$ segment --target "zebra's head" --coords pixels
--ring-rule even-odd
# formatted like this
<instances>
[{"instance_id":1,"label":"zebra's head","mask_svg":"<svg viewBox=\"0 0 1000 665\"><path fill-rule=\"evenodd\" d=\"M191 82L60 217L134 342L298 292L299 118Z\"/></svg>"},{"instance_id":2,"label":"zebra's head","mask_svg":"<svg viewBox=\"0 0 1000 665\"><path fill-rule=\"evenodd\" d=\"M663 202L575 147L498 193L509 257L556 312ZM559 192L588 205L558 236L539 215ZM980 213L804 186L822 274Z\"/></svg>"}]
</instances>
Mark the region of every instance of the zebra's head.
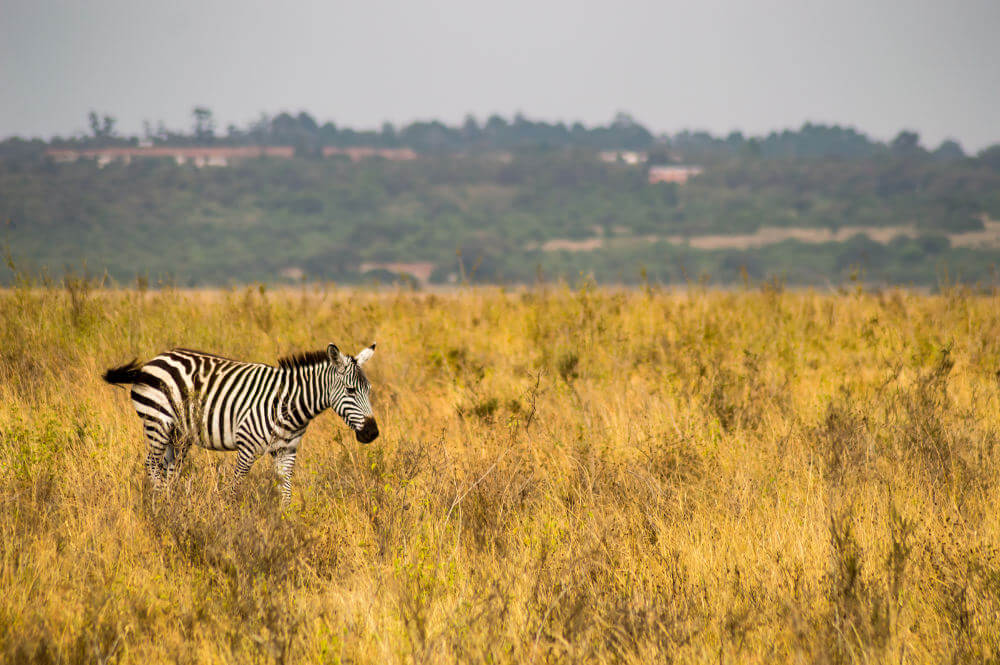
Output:
<instances>
[{"instance_id":1,"label":"zebra's head","mask_svg":"<svg viewBox=\"0 0 1000 665\"><path fill-rule=\"evenodd\" d=\"M334 367L334 378L332 384L331 405L350 428L354 430L358 441L366 444L376 439L379 434L377 424L373 416L369 400L370 384L362 369L363 365L374 355L375 343L364 349L355 356L347 356L340 352L337 346L331 343L327 350L330 360Z\"/></svg>"}]
</instances>

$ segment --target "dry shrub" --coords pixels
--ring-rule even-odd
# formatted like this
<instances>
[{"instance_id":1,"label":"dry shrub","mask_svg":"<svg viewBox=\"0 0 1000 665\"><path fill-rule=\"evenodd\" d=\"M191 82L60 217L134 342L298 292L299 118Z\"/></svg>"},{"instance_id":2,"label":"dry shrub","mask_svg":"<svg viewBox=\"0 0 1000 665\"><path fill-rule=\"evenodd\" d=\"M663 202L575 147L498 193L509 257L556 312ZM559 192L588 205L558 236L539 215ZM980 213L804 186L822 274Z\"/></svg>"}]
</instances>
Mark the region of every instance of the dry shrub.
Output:
<instances>
[{"instance_id":1,"label":"dry shrub","mask_svg":"<svg viewBox=\"0 0 1000 665\"><path fill-rule=\"evenodd\" d=\"M812 430L811 436L823 461L824 472L828 482L835 486L839 486L851 481L864 481L867 472L866 465L871 456L872 441L867 422L852 402L849 389L842 387L840 395L829 403L822 424Z\"/></svg>"},{"instance_id":2,"label":"dry shrub","mask_svg":"<svg viewBox=\"0 0 1000 665\"><path fill-rule=\"evenodd\" d=\"M827 593L830 599L829 613L827 618L826 655L832 663L853 662L860 653L878 653L884 650L889 640L890 628L889 606L885 597L871 580L864 566L864 552L855 534L856 527L849 511L831 517L829 528L831 557L830 569L827 575Z\"/></svg>"}]
</instances>

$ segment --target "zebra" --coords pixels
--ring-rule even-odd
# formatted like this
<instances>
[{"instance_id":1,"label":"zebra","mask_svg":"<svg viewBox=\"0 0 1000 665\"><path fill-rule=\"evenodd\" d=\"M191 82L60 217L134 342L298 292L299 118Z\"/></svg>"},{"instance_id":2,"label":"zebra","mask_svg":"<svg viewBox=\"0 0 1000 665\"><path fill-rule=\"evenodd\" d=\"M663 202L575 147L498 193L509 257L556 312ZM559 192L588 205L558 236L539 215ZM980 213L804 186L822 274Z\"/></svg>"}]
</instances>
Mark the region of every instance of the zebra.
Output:
<instances>
[{"instance_id":1,"label":"zebra","mask_svg":"<svg viewBox=\"0 0 1000 665\"><path fill-rule=\"evenodd\" d=\"M106 370L102 379L113 385L131 385L131 401L142 423L148 449L145 464L150 481L157 490L169 482L183 462L193 441L210 450L238 452L233 486L246 475L257 458L267 452L272 456L281 484L281 501L286 506L291 499L291 478L299 445L310 421L327 408L333 408L352 430L360 443L368 444L380 435L369 401L370 384L361 367L374 355L375 342L354 356L345 355L331 342L326 350L303 352L278 359L278 366L238 361L204 352L179 347L163 353L142 364L137 360Z\"/></svg>"}]
</instances>

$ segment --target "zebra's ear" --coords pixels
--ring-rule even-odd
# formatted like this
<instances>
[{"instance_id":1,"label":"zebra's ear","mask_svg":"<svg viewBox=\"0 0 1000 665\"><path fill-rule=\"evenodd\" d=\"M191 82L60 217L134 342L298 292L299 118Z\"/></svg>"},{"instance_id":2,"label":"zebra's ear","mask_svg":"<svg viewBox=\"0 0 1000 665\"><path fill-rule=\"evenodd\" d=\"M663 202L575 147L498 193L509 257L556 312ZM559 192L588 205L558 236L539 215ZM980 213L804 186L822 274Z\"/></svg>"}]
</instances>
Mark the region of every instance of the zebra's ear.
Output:
<instances>
[{"instance_id":1,"label":"zebra's ear","mask_svg":"<svg viewBox=\"0 0 1000 665\"><path fill-rule=\"evenodd\" d=\"M327 352L330 360L334 367L338 369L342 368L347 363L347 358L340 352L338 347L334 344L330 343L327 348Z\"/></svg>"},{"instance_id":2,"label":"zebra's ear","mask_svg":"<svg viewBox=\"0 0 1000 665\"><path fill-rule=\"evenodd\" d=\"M359 367L363 365L373 356L376 345L377 344L373 342L369 347L367 347L357 354L355 359L356 363Z\"/></svg>"}]
</instances>

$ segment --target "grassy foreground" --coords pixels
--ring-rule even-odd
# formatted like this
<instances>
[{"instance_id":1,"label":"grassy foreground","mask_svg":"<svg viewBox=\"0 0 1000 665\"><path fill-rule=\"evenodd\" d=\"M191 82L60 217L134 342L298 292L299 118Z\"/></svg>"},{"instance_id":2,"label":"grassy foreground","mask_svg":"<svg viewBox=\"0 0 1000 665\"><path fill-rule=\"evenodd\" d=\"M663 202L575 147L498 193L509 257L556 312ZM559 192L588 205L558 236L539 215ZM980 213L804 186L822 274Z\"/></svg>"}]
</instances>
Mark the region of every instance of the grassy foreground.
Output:
<instances>
[{"instance_id":1,"label":"grassy foreground","mask_svg":"<svg viewBox=\"0 0 1000 665\"><path fill-rule=\"evenodd\" d=\"M1000 402L1000 297L957 291L934 297L909 293L653 292L472 290L450 295L330 291L96 292L76 283L68 290L17 289L0 293L0 662L358 662L981 662L1000 658ZM354 352L374 339L380 346L368 369L382 438L361 447L334 414L324 414L311 426L299 456L292 507L281 513L274 469L262 458L233 498L218 493L236 460L195 448L169 495L154 495L144 482L142 434L125 392L100 382L99 373L111 365L180 344L267 363L284 353L336 343Z\"/></svg>"}]
</instances>

